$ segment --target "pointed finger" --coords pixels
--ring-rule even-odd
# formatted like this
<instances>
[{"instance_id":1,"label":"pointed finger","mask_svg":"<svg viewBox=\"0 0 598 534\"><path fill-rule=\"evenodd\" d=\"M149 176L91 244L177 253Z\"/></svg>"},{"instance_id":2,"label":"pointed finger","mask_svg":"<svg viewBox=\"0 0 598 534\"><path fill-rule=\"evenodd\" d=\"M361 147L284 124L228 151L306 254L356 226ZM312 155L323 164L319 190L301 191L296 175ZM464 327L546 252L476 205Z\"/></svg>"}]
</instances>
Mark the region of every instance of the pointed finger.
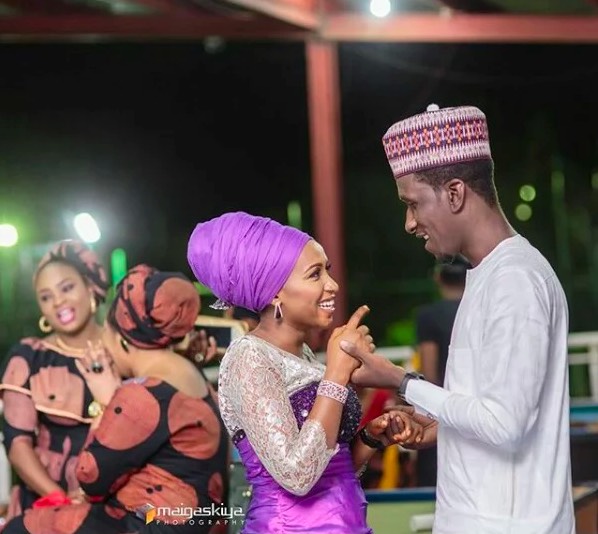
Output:
<instances>
[{"instance_id":1,"label":"pointed finger","mask_svg":"<svg viewBox=\"0 0 598 534\"><path fill-rule=\"evenodd\" d=\"M370 310L367 305L362 305L353 313L346 325L347 328L356 329L358 328L360 324L364 317L368 314Z\"/></svg>"}]
</instances>

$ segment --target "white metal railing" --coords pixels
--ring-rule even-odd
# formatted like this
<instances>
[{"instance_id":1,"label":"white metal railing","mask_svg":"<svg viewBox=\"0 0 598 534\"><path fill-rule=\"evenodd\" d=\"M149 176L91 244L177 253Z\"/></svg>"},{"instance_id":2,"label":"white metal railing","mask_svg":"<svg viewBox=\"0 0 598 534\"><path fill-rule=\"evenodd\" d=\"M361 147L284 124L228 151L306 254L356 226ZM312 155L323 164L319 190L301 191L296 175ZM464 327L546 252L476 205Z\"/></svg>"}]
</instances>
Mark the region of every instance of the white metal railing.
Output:
<instances>
[{"instance_id":1,"label":"white metal railing","mask_svg":"<svg viewBox=\"0 0 598 534\"><path fill-rule=\"evenodd\" d=\"M570 365L588 365L589 374L590 397L580 398L576 398L576 402L598 402L598 331L592 332L582 332L570 333L568 342L570 351L569 358ZM407 346L396 346L379 348L375 352L393 361L400 362L410 362L415 352L414 348ZM205 368L206 377L213 382L217 381L218 373L218 367ZM316 354L320 361L324 361L325 353L321 352Z\"/></svg>"},{"instance_id":2,"label":"white metal railing","mask_svg":"<svg viewBox=\"0 0 598 534\"><path fill-rule=\"evenodd\" d=\"M586 332L570 333L568 342L570 351L569 356L569 361L570 365L587 365L588 367L590 396L586 398L576 398L575 402L598 402L598 332Z\"/></svg>"}]
</instances>

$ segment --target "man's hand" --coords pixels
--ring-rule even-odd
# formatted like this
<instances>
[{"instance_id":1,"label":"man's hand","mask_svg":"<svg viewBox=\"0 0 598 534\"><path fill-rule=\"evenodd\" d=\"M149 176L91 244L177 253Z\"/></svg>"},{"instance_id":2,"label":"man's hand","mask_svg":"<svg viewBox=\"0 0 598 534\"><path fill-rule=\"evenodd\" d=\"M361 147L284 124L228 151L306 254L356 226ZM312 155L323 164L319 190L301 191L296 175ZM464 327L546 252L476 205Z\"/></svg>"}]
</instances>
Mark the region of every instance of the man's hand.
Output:
<instances>
[{"instance_id":1,"label":"man's hand","mask_svg":"<svg viewBox=\"0 0 598 534\"><path fill-rule=\"evenodd\" d=\"M423 427L404 411L396 410L384 414L366 424L366 430L371 436L380 441L386 446L398 444L408 448L412 445L418 445L421 441L423 437Z\"/></svg>"},{"instance_id":2,"label":"man's hand","mask_svg":"<svg viewBox=\"0 0 598 534\"><path fill-rule=\"evenodd\" d=\"M404 405L396 405L388 408L386 411L396 414L398 411L407 414L411 418L413 422L421 426L423 430L423 433L420 441L413 443L401 443L402 446L408 449L422 449L431 447L435 445L437 440L437 435L438 423L436 421L416 412L414 406Z\"/></svg>"},{"instance_id":3,"label":"man's hand","mask_svg":"<svg viewBox=\"0 0 598 534\"><path fill-rule=\"evenodd\" d=\"M375 354L348 340L344 339L340 341L340 348L345 352L360 362L360 366L351 374L351 383L359 386L385 388L390 388L394 389L398 388L405 374L404 369L395 365L384 357Z\"/></svg>"}]
</instances>

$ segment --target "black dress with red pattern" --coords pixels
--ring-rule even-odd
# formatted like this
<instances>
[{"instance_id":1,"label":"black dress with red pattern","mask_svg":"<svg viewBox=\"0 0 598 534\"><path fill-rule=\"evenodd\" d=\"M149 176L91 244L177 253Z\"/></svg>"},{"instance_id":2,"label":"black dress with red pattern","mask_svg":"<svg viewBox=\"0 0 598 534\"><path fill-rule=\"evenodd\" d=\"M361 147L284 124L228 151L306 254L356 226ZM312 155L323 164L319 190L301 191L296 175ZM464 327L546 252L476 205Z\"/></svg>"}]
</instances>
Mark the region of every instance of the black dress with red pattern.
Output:
<instances>
[{"instance_id":1,"label":"black dress with red pattern","mask_svg":"<svg viewBox=\"0 0 598 534\"><path fill-rule=\"evenodd\" d=\"M117 392L105 410L98 429L91 434L78 462L77 475L83 489L95 503L30 510L7 525L6 534L24 533L39 534L160 533L192 534L218 532L224 524L221 505L227 492L226 481L228 439L216 406L211 397L193 398L179 391L169 384L154 378L128 380Z\"/></svg>"},{"instance_id":2,"label":"black dress with red pattern","mask_svg":"<svg viewBox=\"0 0 598 534\"><path fill-rule=\"evenodd\" d=\"M86 410L93 397L75 364L77 357L66 354L59 348L44 340L29 338L23 340L11 349L3 367L0 391L3 401L3 423L4 445L8 454L14 442L29 441L49 476L67 492L74 491L79 487L75 471L78 456L88 435L90 419L86 417ZM21 482L13 491L9 508L9 518L19 514L30 506L40 496Z\"/></svg>"}]
</instances>

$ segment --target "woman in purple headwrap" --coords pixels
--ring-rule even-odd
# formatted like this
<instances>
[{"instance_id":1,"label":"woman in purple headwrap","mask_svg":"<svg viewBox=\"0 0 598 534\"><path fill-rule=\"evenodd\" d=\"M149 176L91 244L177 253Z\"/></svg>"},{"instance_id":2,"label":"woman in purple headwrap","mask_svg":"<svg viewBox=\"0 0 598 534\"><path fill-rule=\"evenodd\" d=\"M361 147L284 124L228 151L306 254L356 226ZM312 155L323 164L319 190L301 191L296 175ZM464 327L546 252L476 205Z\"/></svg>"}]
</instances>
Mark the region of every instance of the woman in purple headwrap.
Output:
<instances>
[{"instance_id":1,"label":"woman in purple headwrap","mask_svg":"<svg viewBox=\"0 0 598 534\"><path fill-rule=\"evenodd\" d=\"M356 311L347 324L333 332L327 347L327 367L319 363L304 342L311 330L328 328L332 322L338 285L329 274L330 266L322 247L307 234L268 219L241 213L229 213L196 227L189 241L188 259L195 276L219 298L219 307L240 306L260 313L260 324L254 331L231 344L220 365L219 398L222 417L242 458L253 493L243 529L244 534L286 533L357 534L372 533L366 522L366 502L356 473L363 468L374 451L393 442L418 440L421 430L396 411L382 416L357 433L361 412L356 394L348 385L351 374L359 364L340 349L340 338L351 340L370 351L374 348L367 327L358 325L369 309L364 305Z\"/></svg>"}]
</instances>

